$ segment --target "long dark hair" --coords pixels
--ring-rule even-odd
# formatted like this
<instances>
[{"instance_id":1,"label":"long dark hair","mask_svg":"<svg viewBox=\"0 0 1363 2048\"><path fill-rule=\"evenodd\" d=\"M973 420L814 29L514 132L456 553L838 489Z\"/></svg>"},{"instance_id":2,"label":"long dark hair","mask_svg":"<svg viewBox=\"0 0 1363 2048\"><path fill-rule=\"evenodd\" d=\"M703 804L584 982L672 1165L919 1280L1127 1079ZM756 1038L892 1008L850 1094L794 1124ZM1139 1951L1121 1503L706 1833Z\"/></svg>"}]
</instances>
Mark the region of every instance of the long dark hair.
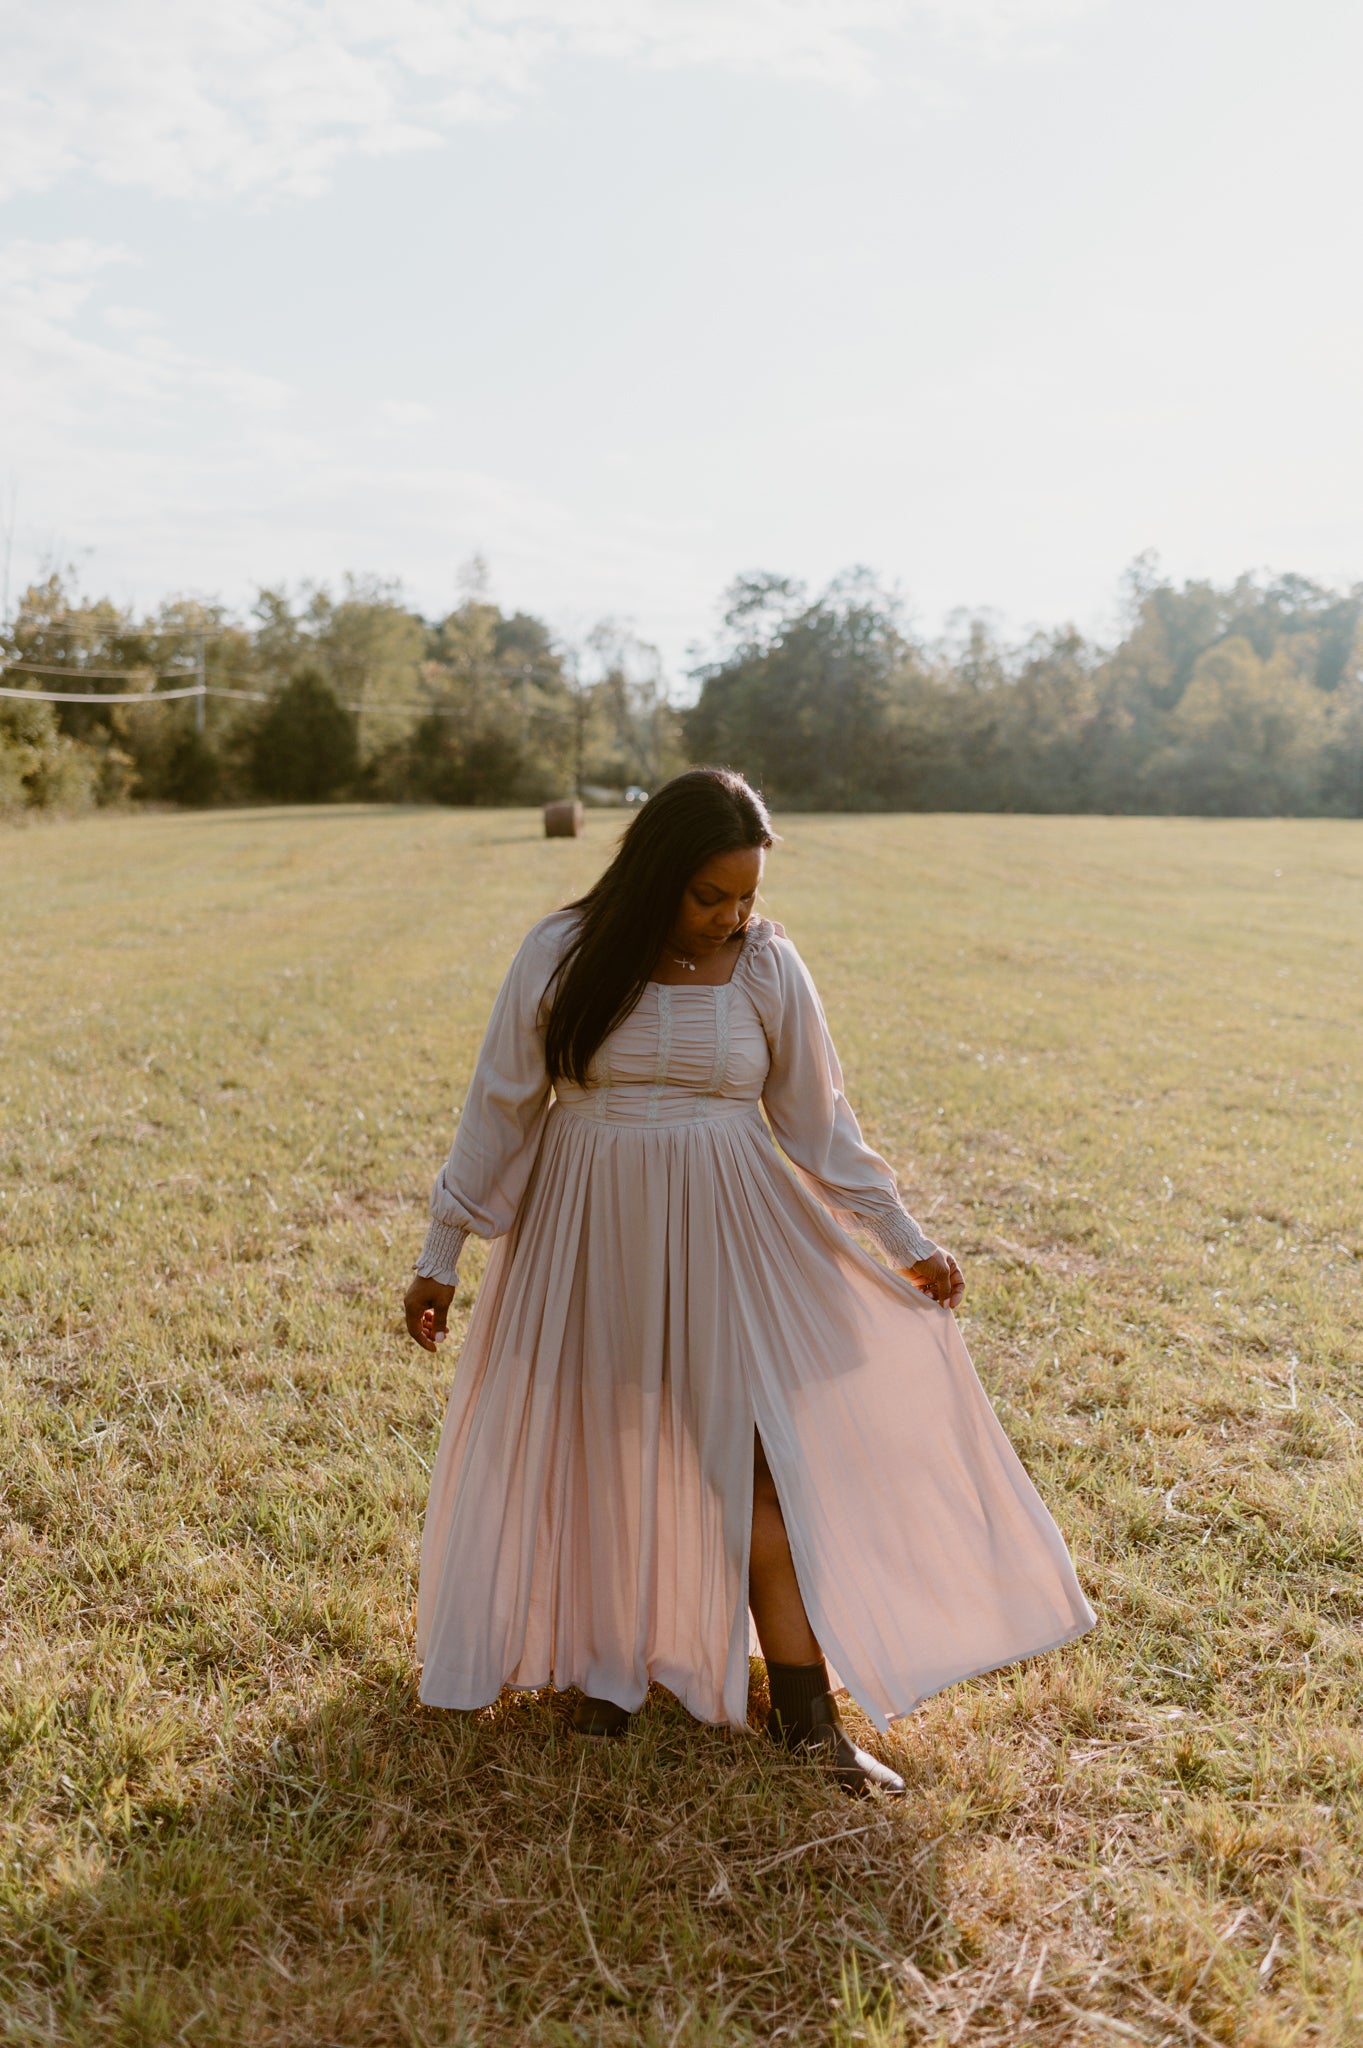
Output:
<instances>
[{"instance_id":1,"label":"long dark hair","mask_svg":"<svg viewBox=\"0 0 1363 2048\"><path fill-rule=\"evenodd\" d=\"M582 912L575 936L559 968L546 1031L546 1062L550 1076L586 1086L591 1060L602 1042L633 1010L675 922L687 882L711 857L743 849L771 847L774 839L763 799L734 771L706 766L672 778L645 803L625 832L612 862L589 892L567 907Z\"/></svg>"}]
</instances>

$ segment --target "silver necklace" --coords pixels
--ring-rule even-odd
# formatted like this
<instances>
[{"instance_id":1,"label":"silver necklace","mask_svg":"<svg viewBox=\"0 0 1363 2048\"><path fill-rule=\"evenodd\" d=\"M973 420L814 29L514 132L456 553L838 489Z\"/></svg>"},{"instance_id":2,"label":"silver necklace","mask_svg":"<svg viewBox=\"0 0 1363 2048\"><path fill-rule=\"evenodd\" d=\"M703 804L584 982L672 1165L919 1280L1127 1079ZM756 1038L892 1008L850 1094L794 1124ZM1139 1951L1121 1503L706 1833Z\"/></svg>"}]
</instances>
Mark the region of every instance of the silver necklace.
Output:
<instances>
[{"instance_id":1,"label":"silver necklace","mask_svg":"<svg viewBox=\"0 0 1363 2048\"><path fill-rule=\"evenodd\" d=\"M672 951L669 955L675 962L694 974L697 970L697 962Z\"/></svg>"}]
</instances>

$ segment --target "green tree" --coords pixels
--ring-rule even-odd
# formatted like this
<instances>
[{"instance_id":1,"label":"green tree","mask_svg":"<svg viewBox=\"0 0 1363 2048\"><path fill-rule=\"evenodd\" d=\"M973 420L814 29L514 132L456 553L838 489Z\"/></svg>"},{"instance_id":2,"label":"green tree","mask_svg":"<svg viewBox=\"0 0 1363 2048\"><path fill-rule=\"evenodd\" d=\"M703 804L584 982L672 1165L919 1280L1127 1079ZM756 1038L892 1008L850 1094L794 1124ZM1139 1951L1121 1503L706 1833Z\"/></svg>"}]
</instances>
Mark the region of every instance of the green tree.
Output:
<instances>
[{"instance_id":1,"label":"green tree","mask_svg":"<svg viewBox=\"0 0 1363 2048\"><path fill-rule=\"evenodd\" d=\"M742 578L730 591L724 622L733 637L729 652L697 672L701 686L695 706L682 716L685 739L693 758L726 763L744 771L777 803L805 808L880 808L904 802L913 736L908 714L921 675L916 654L902 630L894 602L864 570L851 570L810 603L800 585L769 575Z\"/></svg>"},{"instance_id":2,"label":"green tree","mask_svg":"<svg viewBox=\"0 0 1363 2048\"><path fill-rule=\"evenodd\" d=\"M1008 699L1008 792L1010 808L1054 812L1075 812L1093 807L1093 736L1099 713L1092 649L1072 626L1034 637L1028 644Z\"/></svg>"},{"instance_id":3,"label":"green tree","mask_svg":"<svg viewBox=\"0 0 1363 2048\"><path fill-rule=\"evenodd\" d=\"M155 669L147 638L128 612L107 600L79 600L61 575L55 572L22 593L14 619L0 638L0 644L13 681L29 680L35 689L101 696L155 686ZM58 730L89 749L95 761L94 797L97 802L119 802L133 791L136 767L121 744L117 723L117 707L73 702L55 706Z\"/></svg>"},{"instance_id":4,"label":"green tree","mask_svg":"<svg viewBox=\"0 0 1363 2048\"><path fill-rule=\"evenodd\" d=\"M1169 717L1165 743L1152 754L1144 772L1172 809L1221 815L1263 815L1308 812L1318 807L1327 733L1323 695L1298 673L1287 647L1262 658L1248 639L1236 636L1206 651L1199 659L1176 709Z\"/></svg>"},{"instance_id":5,"label":"green tree","mask_svg":"<svg viewBox=\"0 0 1363 2048\"><path fill-rule=\"evenodd\" d=\"M228 617L224 607L191 598L176 598L163 603L139 628L163 688L179 687L198 676L200 664L210 693L201 706L186 700L116 708L110 722L135 767L134 796L199 807L250 793L246 764L254 707L223 692L257 690L261 684L251 634Z\"/></svg>"},{"instance_id":6,"label":"green tree","mask_svg":"<svg viewBox=\"0 0 1363 2048\"><path fill-rule=\"evenodd\" d=\"M574 753L574 697L566 677L563 660L542 623L523 614L505 616L486 596L482 579L470 579L475 585L464 602L429 630L421 686L432 708L376 766L375 787L386 794L454 804L532 803L563 794L570 788Z\"/></svg>"},{"instance_id":7,"label":"green tree","mask_svg":"<svg viewBox=\"0 0 1363 2048\"><path fill-rule=\"evenodd\" d=\"M276 694L256 724L253 737L252 762L254 782L261 795L285 801L317 802L340 794L353 783L359 765L355 715L343 707L319 665L308 663L300 667Z\"/></svg>"},{"instance_id":8,"label":"green tree","mask_svg":"<svg viewBox=\"0 0 1363 2048\"><path fill-rule=\"evenodd\" d=\"M313 594L306 613L312 648L340 702L355 713L359 762L364 769L409 732L429 694L423 682L427 635L422 620L405 606L398 583L348 575L339 601L320 589Z\"/></svg>"},{"instance_id":9,"label":"green tree","mask_svg":"<svg viewBox=\"0 0 1363 2048\"><path fill-rule=\"evenodd\" d=\"M587 637L587 649L601 672L587 690L587 726L584 734L585 780L618 789L633 785L652 789L685 764L678 718L669 702L659 650L618 620L602 620Z\"/></svg>"},{"instance_id":10,"label":"green tree","mask_svg":"<svg viewBox=\"0 0 1363 2048\"><path fill-rule=\"evenodd\" d=\"M101 770L99 752L61 732L55 707L36 698L31 703L20 699L0 699L0 817L29 809L76 810L87 808L96 800Z\"/></svg>"},{"instance_id":11,"label":"green tree","mask_svg":"<svg viewBox=\"0 0 1363 2048\"><path fill-rule=\"evenodd\" d=\"M1334 814L1363 818L1363 617L1355 625L1341 664L1339 675L1330 691L1326 708L1327 736L1323 754L1321 795L1323 807Z\"/></svg>"}]
</instances>

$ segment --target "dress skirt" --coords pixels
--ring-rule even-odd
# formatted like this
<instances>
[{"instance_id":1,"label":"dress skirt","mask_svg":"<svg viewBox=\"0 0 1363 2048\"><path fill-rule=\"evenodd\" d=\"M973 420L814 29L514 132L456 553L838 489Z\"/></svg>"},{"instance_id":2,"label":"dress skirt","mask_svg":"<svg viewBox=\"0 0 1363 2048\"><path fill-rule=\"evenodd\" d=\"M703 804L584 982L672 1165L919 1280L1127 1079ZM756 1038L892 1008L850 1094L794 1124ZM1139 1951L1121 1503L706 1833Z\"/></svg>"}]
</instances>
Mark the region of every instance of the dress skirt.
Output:
<instances>
[{"instance_id":1,"label":"dress skirt","mask_svg":"<svg viewBox=\"0 0 1363 2048\"><path fill-rule=\"evenodd\" d=\"M806 1611L838 1679L881 1728L952 1682L1069 1641L1093 1622L1062 1538L991 1410L953 1315L862 1249L810 1189L817 1162L798 1175L778 1150L760 1105L773 1029L758 983L728 989L655 990L608 1048L600 1088L561 1091L542 1111L513 1221L493 1245L458 1366L434 1473L423 1543L419 1617L423 1701L459 1709L488 1704L503 1687L575 1686L633 1710L658 1680L703 1721L745 1724L749 1681L748 1564L755 1436L760 1438L779 1495Z\"/></svg>"}]
</instances>

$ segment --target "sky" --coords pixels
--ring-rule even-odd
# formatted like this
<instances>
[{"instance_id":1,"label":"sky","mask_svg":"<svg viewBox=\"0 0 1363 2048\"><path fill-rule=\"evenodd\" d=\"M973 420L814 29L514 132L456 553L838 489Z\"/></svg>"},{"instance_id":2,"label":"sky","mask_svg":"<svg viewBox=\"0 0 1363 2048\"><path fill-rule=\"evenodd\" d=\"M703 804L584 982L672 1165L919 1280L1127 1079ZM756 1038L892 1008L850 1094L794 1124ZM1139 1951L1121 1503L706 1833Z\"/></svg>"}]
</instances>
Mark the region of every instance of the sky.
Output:
<instances>
[{"instance_id":1,"label":"sky","mask_svg":"<svg viewBox=\"0 0 1363 2048\"><path fill-rule=\"evenodd\" d=\"M186 592L245 608L258 586L389 576L431 617L456 604L477 554L503 607L536 612L571 640L610 615L661 647L674 678L712 637L724 586L738 573L765 568L819 585L853 563L880 574L927 636L964 609L990 608L1010 635L1071 621L1101 638L1115 629L1122 569L1148 549L1174 579L1287 569L1328 582L1363 580L1362 8L1345 0L383 0L9 0L0 69L0 522L10 535L10 597L50 564L138 609Z\"/></svg>"}]
</instances>

